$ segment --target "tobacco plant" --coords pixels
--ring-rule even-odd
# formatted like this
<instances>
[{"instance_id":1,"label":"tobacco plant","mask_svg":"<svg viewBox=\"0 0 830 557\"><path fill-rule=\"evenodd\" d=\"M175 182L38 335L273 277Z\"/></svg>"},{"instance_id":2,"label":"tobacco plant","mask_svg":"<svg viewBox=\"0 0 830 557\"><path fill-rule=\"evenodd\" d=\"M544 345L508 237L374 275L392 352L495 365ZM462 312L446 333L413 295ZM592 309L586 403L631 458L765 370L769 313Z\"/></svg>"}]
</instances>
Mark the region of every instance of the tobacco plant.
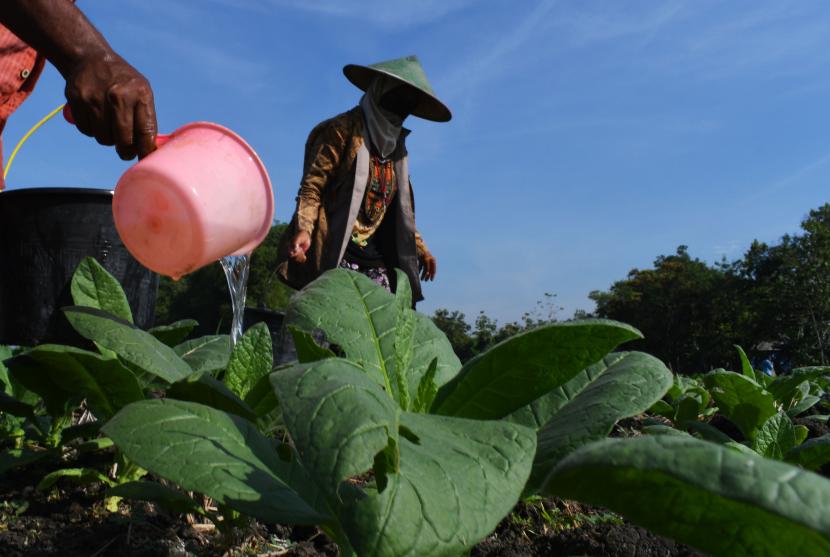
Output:
<instances>
[{"instance_id":1,"label":"tobacco plant","mask_svg":"<svg viewBox=\"0 0 830 557\"><path fill-rule=\"evenodd\" d=\"M402 276L397 294L392 296L361 275L339 270L327 273L293 298L287 319L301 360L269 375L287 432L286 443L276 443L263 436L252 421L202 405L170 400L144 401L126 407L103 428L121 449L142 466L188 490L200 491L242 512L271 522L319 524L340 546L343 555L459 555L489 533L512 508L522 493L545 488L550 468L573 449L606 435L618 418L644 411L668 389L671 374L655 359L640 353L605 356L619 344L640 335L627 325L606 321L555 324L530 331L505 341L461 367L446 338L427 317L412 311L408 283ZM312 333L324 332L328 347L316 345Z\"/></svg>"}]
</instances>

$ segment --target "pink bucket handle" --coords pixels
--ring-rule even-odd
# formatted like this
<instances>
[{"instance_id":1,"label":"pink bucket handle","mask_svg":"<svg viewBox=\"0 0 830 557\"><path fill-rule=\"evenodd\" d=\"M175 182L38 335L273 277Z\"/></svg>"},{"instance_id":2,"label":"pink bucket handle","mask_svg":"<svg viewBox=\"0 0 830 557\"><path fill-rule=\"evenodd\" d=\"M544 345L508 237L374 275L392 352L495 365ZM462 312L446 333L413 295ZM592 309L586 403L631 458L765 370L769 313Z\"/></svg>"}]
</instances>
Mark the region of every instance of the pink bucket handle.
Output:
<instances>
[{"instance_id":1,"label":"pink bucket handle","mask_svg":"<svg viewBox=\"0 0 830 557\"><path fill-rule=\"evenodd\" d=\"M65 120L70 124L75 125L75 121L70 107L68 103L64 105L62 113ZM160 134L160 133L156 135L156 146L159 147L163 146L166 143L172 138L173 134Z\"/></svg>"}]
</instances>

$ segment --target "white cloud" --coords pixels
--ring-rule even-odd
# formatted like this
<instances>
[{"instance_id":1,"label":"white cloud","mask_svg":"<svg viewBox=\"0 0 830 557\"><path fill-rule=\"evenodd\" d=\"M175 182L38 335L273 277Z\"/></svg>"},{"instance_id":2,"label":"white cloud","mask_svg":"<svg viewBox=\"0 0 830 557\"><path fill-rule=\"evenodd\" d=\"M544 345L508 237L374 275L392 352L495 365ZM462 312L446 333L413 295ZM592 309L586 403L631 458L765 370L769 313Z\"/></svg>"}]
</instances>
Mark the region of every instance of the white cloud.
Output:
<instances>
[{"instance_id":1,"label":"white cloud","mask_svg":"<svg viewBox=\"0 0 830 557\"><path fill-rule=\"evenodd\" d=\"M403 28L436 21L461 10L473 4L475 0L299 0L210 0L211 2L234 7L243 7L255 10L272 10L286 9L304 11L327 17L361 20L372 24L395 28Z\"/></svg>"}]
</instances>

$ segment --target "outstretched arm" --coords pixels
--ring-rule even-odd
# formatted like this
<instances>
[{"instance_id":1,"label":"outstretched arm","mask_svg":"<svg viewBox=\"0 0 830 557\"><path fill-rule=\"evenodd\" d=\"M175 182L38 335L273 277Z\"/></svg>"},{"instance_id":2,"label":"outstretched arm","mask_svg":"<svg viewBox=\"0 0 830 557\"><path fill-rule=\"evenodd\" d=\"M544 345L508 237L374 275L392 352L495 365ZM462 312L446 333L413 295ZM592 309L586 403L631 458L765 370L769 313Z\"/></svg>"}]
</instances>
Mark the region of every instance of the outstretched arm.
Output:
<instances>
[{"instance_id":1,"label":"outstretched arm","mask_svg":"<svg viewBox=\"0 0 830 557\"><path fill-rule=\"evenodd\" d=\"M311 238L324 192L331 181L339 166L342 154L345 148L347 138L343 131L331 122L327 122L322 129L315 128L310 135L314 138L306 145L307 161L297 198L297 207L296 211L298 230L291 242L289 256L295 261L303 264L306 260L305 254L311 246Z\"/></svg>"},{"instance_id":2,"label":"outstretched arm","mask_svg":"<svg viewBox=\"0 0 830 557\"><path fill-rule=\"evenodd\" d=\"M66 80L65 93L78 129L104 145L115 145L119 156L126 160L145 156L154 150L157 125L152 91L146 79L115 52L104 38L78 8L70 0L3 0L0 6L0 22L50 61Z\"/></svg>"}]
</instances>

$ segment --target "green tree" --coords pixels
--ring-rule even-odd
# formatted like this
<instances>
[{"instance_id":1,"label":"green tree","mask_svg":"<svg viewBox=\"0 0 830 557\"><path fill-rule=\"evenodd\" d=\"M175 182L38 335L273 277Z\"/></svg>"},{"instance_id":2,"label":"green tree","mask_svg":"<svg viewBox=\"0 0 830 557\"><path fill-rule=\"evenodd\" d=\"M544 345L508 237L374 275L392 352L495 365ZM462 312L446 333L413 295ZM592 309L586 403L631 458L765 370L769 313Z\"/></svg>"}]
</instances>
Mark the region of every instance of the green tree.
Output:
<instances>
[{"instance_id":1,"label":"green tree","mask_svg":"<svg viewBox=\"0 0 830 557\"><path fill-rule=\"evenodd\" d=\"M776 342L784 346L796 365L827 364L830 357L830 203L811 211L801 224L803 235L785 235L777 245L770 246L760 242L754 242L741 261L734 266L734 275L748 284L746 302L751 315L747 328L748 335L760 341Z\"/></svg>"},{"instance_id":2,"label":"green tree","mask_svg":"<svg viewBox=\"0 0 830 557\"><path fill-rule=\"evenodd\" d=\"M156 323L162 324L173 322L180 319L191 318L199 322L198 334L211 334L218 331L229 332L232 314L229 293L224 273L217 262L207 266L177 281L162 276L160 282L156 308ZM263 307L271 309L284 309L293 290L279 281L276 272L277 249L279 240L287 225L283 223L277 223L271 229L265 240L252 254L246 302L247 307Z\"/></svg>"},{"instance_id":3,"label":"green tree","mask_svg":"<svg viewBox=\"0 0 830 557\"><path fill-rule=\"evenodd\" d=\"M727 279L727 274L721 266L711 267L704 262L690 256L686 246L680 245L674 255L660 256L655 259L653 269L632 269L625 280L615 282L607 292L595 291L588 295L596 304L596 315L629 323L641 330L645 336L643 340L631 343L630 348L646 351L669 363L675 371L698 372L729 364L732 357L733 332L727 323L730 318L722 308L722 304L729 305L730 294L726 289L735 285Z\"/></svg>"}]
</instances>

